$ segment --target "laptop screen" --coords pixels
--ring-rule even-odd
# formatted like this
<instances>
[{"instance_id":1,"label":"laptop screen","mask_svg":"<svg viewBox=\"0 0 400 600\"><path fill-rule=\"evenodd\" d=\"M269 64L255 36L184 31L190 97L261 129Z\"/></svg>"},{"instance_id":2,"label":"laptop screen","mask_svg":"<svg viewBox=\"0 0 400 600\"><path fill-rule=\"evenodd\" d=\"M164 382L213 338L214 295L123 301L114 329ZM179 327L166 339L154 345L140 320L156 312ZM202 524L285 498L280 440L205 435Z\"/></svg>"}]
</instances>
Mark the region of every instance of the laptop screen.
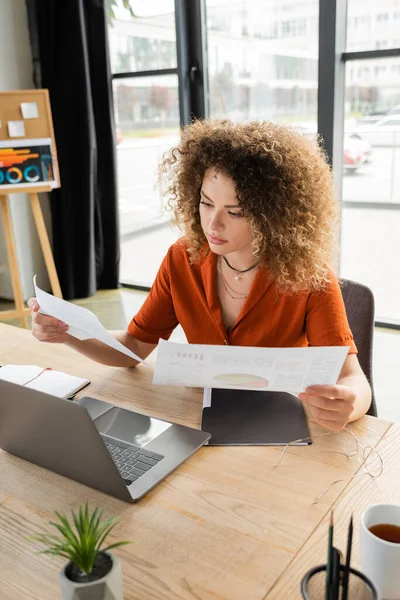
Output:
<instances>
[{"instance_id":1,"label":"laptop screen","mask_svg":"<svg viewBox=\"0 0 400 600\"><path fill-rule=\"evenodd\" d=\"M143 446L149 443L158 436L169 428L172 424L154 418L115 407L104 414L93 420L100 433L122 440L130 444L134 444L139 446Z\"/></svg>"}]
</instances>

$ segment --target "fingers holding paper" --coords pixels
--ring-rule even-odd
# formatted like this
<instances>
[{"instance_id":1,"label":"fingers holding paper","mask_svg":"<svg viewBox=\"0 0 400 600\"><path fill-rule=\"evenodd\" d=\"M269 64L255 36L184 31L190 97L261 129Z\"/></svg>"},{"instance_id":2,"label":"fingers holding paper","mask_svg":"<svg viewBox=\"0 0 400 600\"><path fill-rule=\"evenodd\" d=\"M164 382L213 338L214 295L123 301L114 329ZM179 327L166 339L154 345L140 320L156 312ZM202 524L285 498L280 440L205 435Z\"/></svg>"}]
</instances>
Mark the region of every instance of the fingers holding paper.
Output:
<instances>
[{"instance_id":1,"label":"fingers holding paper","mask_svg":"<svg viewBox=\"0 0 400 600\"><path fill-rule=\"evenodd\" d=\"M356 395L350 387L336 384L334 385L315 385L307 387L303 393L298 394L299 399L303 402L316 422L327 429L338 431L344 428L349 421L350 416L353 412L356 399Z\"/></svg>"},{"instance_id":2,"label":"fingers holding paper","mask_svg":"<svg viewBox=\"0 0 400 600\"><path fill-rule=\"evenodd\" d=\"M39 341L57 343L62 343L66 342L69 336L67 335L68 325L56 318L43 314L39 312L39 305L36 299L33 297L28 300L27 305L31 309L32 327L32 335Z\"/></svg>"}]
</instances>

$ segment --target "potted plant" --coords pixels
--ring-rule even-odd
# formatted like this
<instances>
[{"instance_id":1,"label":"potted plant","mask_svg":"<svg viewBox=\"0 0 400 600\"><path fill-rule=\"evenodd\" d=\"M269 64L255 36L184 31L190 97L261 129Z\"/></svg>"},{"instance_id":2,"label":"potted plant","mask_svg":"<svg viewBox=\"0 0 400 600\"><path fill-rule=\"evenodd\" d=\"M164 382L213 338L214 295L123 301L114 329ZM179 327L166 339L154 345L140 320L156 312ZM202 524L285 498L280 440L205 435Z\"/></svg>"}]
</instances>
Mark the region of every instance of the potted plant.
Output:
<instances>
[{"instance_id":1,"label":"potted plant","mask_svg":"<svg viewBox=\"0 0 400 600\"><path fill-rule=\"evenodd\" d=\"M41 553L59 556L69 559L68 563L61 571L59 577L62 596L63 600L123 600L121 567L118 558L109 552L112 549L130 543L129 541L120 541L104 547L105 540L117 523L116 518L102 519L104 510L95 509L90 513L87 500L84 505L80 506L77 513L72 512L71 523L65 515L55 512L58 521L49 522L58 532L58 534L44 532L32 537L31 540L37 541L47 546Z\"/></svg>"}]
</instances>

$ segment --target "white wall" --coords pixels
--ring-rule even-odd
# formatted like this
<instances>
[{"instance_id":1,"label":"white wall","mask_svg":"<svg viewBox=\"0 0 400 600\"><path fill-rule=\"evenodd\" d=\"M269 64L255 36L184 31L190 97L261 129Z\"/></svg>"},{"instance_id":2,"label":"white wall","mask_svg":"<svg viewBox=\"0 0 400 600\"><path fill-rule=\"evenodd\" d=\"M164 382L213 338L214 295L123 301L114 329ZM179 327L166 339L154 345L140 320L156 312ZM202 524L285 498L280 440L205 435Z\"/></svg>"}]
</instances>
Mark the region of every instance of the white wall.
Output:
<instances>
[{"instance_id":1,"label":"white wall","mask_svg":"<svg viewBox=\"0 0 400 600\"><path fill-rule=\"evenodd\" d=\"M4 91L34 88L32 77L32 61L26 11L25 0L0 0L0 55L1 59L0 78L0 91ZM22 286L25 299L33 294L33 288L32 277L35 272L38 276L38 283L48 290L48 279L28 199L26 194L13 194L10 198L10 203ZM0 298L13 299L11 283L8 266L3 227L1 223L0 228ZM47 228L50 236L50 214L47 195L41 193L41 203Z\"/></svg>"}]
</instances>

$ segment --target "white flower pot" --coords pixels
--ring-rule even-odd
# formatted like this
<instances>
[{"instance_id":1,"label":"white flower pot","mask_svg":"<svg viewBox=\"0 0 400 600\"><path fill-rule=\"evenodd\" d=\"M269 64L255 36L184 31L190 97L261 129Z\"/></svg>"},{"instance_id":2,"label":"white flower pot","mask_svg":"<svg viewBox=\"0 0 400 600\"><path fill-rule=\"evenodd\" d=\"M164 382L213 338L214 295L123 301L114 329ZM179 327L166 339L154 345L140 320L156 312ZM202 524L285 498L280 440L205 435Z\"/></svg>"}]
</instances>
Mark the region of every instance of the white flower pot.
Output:
<instances>
[{"instance_id":1,"label":"white flower pot","mask_svg":"<svg viewBox=\"0 0 400 600\"><path fill-rule=\"evenodd\" d=\"M59 575L59 579L62 597L62 600L123 600L122 581L122 573L119 559L111 553L106 553L111 559L113 564L111 570L102 578L92 582L86 583L77 583L69 579L66 574L66 571L70 565L70 562L63 568Z\"/></svg>"}]
</instances>

